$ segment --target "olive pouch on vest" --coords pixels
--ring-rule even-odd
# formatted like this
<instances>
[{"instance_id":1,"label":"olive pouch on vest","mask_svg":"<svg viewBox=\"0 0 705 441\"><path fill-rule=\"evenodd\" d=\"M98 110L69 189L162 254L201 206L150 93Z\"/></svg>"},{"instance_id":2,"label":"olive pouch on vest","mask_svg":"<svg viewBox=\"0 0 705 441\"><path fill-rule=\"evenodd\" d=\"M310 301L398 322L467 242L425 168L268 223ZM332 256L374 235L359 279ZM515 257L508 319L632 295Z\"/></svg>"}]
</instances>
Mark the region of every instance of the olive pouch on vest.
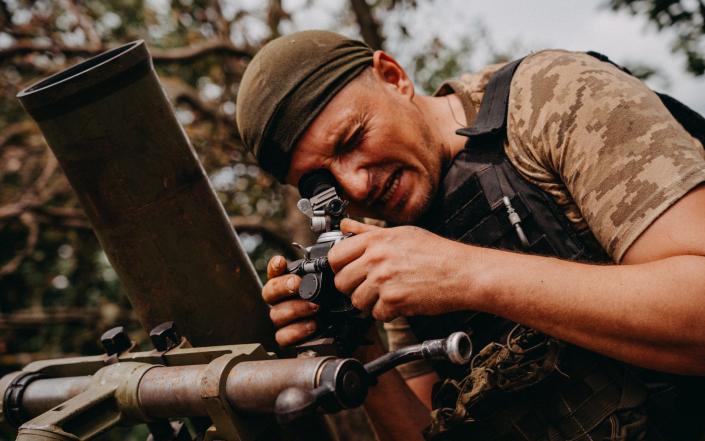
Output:
<instances>
[{"instance_id":1,"label":"olive pouch on vest","mask_svg":"<svg viewBox=\"0 0 705 441\"><path fill-rule=\"evenodd\" d=\"M425 433L428 439L537 440L624 440L647 439L647 388L630 366L573 346L498 317L482 313L462 312L436 317L408 317L412 329L419 339L437 338L459 329L469 331L476 347L483 348L473 360L469 372L443 363L433 366L445 380L435 388L432 424ZM422 221L422 226L443 236L471 244L589 262L612 262L589 230L576 231L550 196L523 178L511 164L504 153L507 109L511 79L522 59L501 68L489 81L474 126L457 132L469 137L468 146L455 157L446 172L430 215ZM662 100L678 120L696 137L705 141L705 119L673 98L660 94ZM598 54L589 53L604 61L610 61ZM648 439L660 439L652 434Z\"/></svg>"}]
</instances>

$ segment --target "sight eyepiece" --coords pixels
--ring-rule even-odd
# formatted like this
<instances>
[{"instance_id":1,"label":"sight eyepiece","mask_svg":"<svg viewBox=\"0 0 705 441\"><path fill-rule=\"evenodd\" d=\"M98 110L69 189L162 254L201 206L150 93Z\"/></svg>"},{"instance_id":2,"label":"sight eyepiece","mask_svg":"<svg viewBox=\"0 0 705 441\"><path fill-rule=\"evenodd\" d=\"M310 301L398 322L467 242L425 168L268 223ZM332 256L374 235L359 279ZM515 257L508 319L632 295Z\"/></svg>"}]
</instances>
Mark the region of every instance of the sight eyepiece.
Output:
<instances>
[{"instance_id":1,"label":"sight eyepiece","mask_svg":"<svg viewBox=\"0 0 705 441\"><path fill-rule=\"evenodd\" d=\"M337 183L331 172L325 169L317 169L306 174L299 180L298 187L301 197L309 199L331 188L335 188Z\"/></svg>"}]
</instances>

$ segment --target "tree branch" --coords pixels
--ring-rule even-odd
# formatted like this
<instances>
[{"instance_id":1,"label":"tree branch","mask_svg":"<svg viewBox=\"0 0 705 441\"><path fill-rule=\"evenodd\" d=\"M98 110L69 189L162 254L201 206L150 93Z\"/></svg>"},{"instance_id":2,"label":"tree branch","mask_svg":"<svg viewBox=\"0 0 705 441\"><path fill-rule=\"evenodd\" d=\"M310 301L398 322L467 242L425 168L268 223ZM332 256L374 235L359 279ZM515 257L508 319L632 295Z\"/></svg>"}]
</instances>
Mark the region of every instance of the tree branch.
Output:
<instances>
[{"instance_id":1,"label":"tree branch","mask_svg":"<svg viewBox=\"0 0 705 441\"><path fill-rule=\"evenodd\" d=\"M66 207L57 207L47 206L45 201L41 201L33 198L26 198L18 202L9 203L0 207L0 221L19 218L24 214L28 213L33 216L36 222L54 224L57 219L64 225L84 229L91 228L87 218L81 209ZM49 216L50 220L46 219Z\"/></svg>"},{"instance_id":2,"label":"tree branch","mask_svg":"<svg viewBox=\"0 0 705 441\"><path fill-rule=\"evenodd\" d=\"M276 38L280 36L279 27L281 21L290 19L290 15L284 10L282 4L282 0L269 0L269 7L267 11L267 23L270 30L270 39Z\"/></svg>"},{"instance_id":3,"label":"tree branch","mask_svg":"<svg viewBox=\"0 0 705 441\"><path fill-rule=\"evenodd\" d=\"M56 308L44 308L40 310L31 309L19 310L10 313L0 314L0 329L33 328L39 326L76 323L94 324L105 319L105 314L100 307L58 307ZM121 309L116 317L110 317L111 322L119 323L136 322L136 317L132 311Z\"/></svg>"},{"instance_id":4,"label":"tree branch","mask_svg":"<svg viewBox=\"0 0 705 441\"><path fill-rule=\"evenodd\" d=\"M271 221L264 220L258 216L235 216L230 218L231 225L235 228L238 233L248 232L247 233L261 234L265 240L272 242L279 248L285 251L291 257L297 255L297 249L293 247L291 240L291 236L287 235L286 231L282 232L281 225Z\"/></svg>"},{"instance_id":5,"label":"tree branch","mask_svg":"<svg viewBox=\"0 0 705 441\"><path fill-rule=\"evenodd\" d=\"M156 48L150 48L150 52L155 63L185 63L206 55L215 54L240 58L250 58L255 54L252 50L237 47L229 41L221 39L209 40L186 47L164 49ZM90 57L101 53L118 45L103 45L98 47L78 46L69 46L55 42L47 44L22 40L0 50L0 60L15 56L41 52L59 52L67 56Z\"/></svg>"},{"instance_id":6,"label":"tree branch","mask_svg":"<svg viewBox=\"0 0 705 441\"><path fill-rule=\"evenodd\" d=\"M379 50L383 49L384 42L384 38L381 33L379 25L374 17L371 7L366 0L350 0L350 4L357 21L360 28L360 32L365 42L374 50Z\"/></svg>"},{"instance_id":7,"label":"tree branch","mask_svg":"<svg viewBox=\"0 0 705 441\"><path fill-rule=\"evenodd\" d=\"M186 47L166 49L150 49L150 52L155 62L189 62L196 58L213 53L225 56L229 56L241 58L252 58L254 51L249 49L240 48L228 41L220 39L214 39Z\"/></svg>"},{"instance_id":8,"label":"tree branch","mask_svg":"<svg viewBox=\"0 0 705 441\"><path fill-rule=\"evenodd\" d=\"M0 267L0 278L16 271L26 257L30 255L35 249L38 240L39 232L39 228L35 218L31 213L25 212L20 215L20 221L28 228L28 235L26 241L25 248L19 252L10 260Z\"/></svg>"}]
</instances>

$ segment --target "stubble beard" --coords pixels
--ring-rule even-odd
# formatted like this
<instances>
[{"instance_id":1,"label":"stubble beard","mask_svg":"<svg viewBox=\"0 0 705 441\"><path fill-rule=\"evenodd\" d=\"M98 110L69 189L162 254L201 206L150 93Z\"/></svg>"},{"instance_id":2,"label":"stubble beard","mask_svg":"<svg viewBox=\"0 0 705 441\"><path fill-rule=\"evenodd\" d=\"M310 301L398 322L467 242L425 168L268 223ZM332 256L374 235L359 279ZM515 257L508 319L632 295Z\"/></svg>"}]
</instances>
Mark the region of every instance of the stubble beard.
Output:
<instances>
[{"instance_id":1,"label":"stubble beard","mask_svg":"<svg viewBox=\"0 0 705 441\"><path fill-rule=\"evenodd\" d=\"M417 202L405 212L401 212L399 218L395 219L388 219L398 225L413 224L424 216L431 207L436 195L441 178L442 158L437 157L438 161L433 170L436 173L431 173L421 176L423 183L427 183L428 188L422 190L420 200ZM423 145L430 151L439 156L443 148L434 142L431 134L431 130L425 120L423 120L420 134L423 139ZM406 199L405 204L411 202Z\"/></svg>"}]
</instances>

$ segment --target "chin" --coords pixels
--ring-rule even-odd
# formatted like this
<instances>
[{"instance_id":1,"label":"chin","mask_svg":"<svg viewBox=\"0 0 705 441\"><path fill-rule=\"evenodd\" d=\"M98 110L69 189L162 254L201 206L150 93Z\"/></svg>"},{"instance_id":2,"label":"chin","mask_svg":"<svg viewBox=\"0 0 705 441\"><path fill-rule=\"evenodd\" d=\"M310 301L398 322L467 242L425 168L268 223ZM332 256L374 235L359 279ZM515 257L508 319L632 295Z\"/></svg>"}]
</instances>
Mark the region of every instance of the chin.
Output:
<instances>
[{"instance_id":1,"label":"chin","mask_svg":"<svg viewBox=\"0 0 705 441\"><path fill-rule=\"evenodd\" d=\"M398 225L413 224L423 216L430 207L432 200L433 191L422 191L411 195L403 200L398 207L393 207L388 210L386 210L388 215L384 216L387 221Z\"/></svg>"}]
</instances>

